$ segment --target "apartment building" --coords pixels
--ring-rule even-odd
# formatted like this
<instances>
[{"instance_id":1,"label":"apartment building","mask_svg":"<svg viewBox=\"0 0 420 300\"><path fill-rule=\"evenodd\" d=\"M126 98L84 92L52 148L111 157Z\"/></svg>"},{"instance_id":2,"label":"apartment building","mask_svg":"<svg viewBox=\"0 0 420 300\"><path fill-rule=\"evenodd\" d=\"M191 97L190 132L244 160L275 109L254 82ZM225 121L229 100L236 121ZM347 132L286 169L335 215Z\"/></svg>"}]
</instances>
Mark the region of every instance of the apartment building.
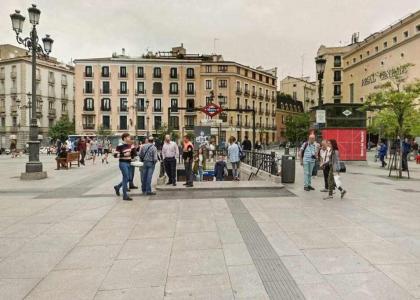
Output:
<instances>
[{"instance_id":1,"label":"apartment building","mask_svg":"<svg viewBox=\"0 0 420 300\"><path fill-rule=\"evenodd\" d=\"M217 142L224 141L232 135L242 140L245 135L252 136L252 115L239 110L246 108L256 108L257 139L267 142L275 140L275 114L276 70L266 71L259 68L253 68L231 61L224 61L221 55L207 55L189 54L182 45L166 52L148 53L139 57L126 56L124 48L121 55L113 54L112 57L84 59L75 59L76 104L76 131L80 134L94 134L101 128L110 130L114 136L118 136L124 131L140 138L156 133L162 126L169 126L172 130L177 130L180 136L194 130L194 126L212 124L200 109L210 103L216 103L225 109L230 109L235 111L225 111L215 117L219 122L213 122L213 126L218 128L215 137Z\"/></svg>"},{"instance_id":2,"label":"apartment building","mask_svg":"<svg viewBox=\"0 0 420 300\"><path fill-rule=\"evenodd\" d=\"M292 96L284 93L280 91L277 95L277 112L276 116L277 130L277 141L281 143L287 141L286 134L286 122L287 118L293 117L299 114L303 114L305 112L304 107L304 102L296 99Z\"/></svg>"},{"instance_id":3,"label":"apartment building","mask_svg":"<svg viewBox=\"0 0 420 300\"><path fill-rule=\"evenodd\" d=\"M378 86L392 79L397 75L403 75L408 83L420 77L420 10L397 21L386 28L370 35L362 41L358 41L358 34L353 35L351 44L343 47L330 47L320 46L317 55L327 59L324 75L322 91L324 103L347 103L362 104L371 93L376 91Z\"/></svg>"},{"instance_id":4,"label":"apartment building","mask_svg":"<svg viewBox=\"0 0 420 300\"><path fill-rule=\"evenodd\" d=\"M29 132L31 104L29 94L32 93L32 70L31 59L26 50L9 44L4 44L0 46L0 147L8 148L10 144L10 139L16 139L18 149L23 149L29 138ZM56 58L50 58L47 60L41 58L37 60L36 80L37 106L37 116L39 128L39 137L43 145L49 143L48 134L48 129L56 123L62 116L66 116L73 121L74 113L74 70L71 66L57 62Z\"/></svg>"},{"instance_id":5,"label":"apartment building","mask_svg":"<svg viewBox=\"0 0 420 300\"><path fill-rule=\"evenodd\" d=\"M311 107L317 104L317 99L318 97L316 83L310 80L310 77L301 77L301 78L290 76L288 76L280 81L280 92L281 92L292 97L292 99L297 100L302 102L304 111L308 111L310 107Z\"/></svg>"}]
</instances>

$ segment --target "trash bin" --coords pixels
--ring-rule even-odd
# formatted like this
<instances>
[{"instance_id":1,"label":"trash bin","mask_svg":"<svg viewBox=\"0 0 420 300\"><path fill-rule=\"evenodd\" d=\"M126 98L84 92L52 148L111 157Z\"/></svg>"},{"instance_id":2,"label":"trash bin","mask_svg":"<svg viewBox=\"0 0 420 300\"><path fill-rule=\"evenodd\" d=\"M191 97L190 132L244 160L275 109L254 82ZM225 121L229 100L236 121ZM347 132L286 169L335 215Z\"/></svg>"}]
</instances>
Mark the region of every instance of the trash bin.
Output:
<instances>
[{"instance_id":1,"label":"trash bin","mask_svg":"<svg viewBox=\"0 0 420 300\"><path fill-rule=\"evenodd\" d=\"M282 156L281 165L281 182L284 183L294 183L295 181L295 156L289 155L284 155Z\"/></svg>"}]
</instances>

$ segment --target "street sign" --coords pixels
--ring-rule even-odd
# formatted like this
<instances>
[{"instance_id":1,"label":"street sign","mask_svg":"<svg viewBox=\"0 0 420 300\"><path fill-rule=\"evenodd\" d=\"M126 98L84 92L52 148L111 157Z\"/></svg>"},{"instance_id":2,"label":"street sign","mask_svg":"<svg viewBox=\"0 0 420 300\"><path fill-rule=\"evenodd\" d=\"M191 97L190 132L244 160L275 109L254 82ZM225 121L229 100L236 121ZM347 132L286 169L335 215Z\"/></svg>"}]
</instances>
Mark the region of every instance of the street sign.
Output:
<instances>
[{"instance_id":1,"label":"street sign","mask_svg":"<svg viewBox=\"0 0 420 300\"><path fill-rule=\"evenodd\" d=\"M326 122L326 111L324 110L316 110L316 123L321 124L325 124Z\"/></svg>"},{"instance_id":2,"label":"street sign","mask_svg":"<svg viewBox=\"0 0 420 300\"><path fill-rule=\"evenodd\" d=\"M218 125L224 122L223 121L222 119L202 119L201 122L201 124L206 125Z\"/></svg>"},{"instance_id":3,"label":"street sign","mask_svg":"<svg viewBox=\"0 0 420 300\"><path fill-rule=\"evenodd\" d=\"M341 113L346 116L347 117L348 117L353 113L349 110L346 110Z\"/></svg>"},{"instance_id":4,"label":"street sign","mask_svg":"<svg viewBox=\"0 0 420 300\"><path fill-rule=\"evenodd\" d=\"M218 105L214 103L210 103L201 109L201 111L207 115L212 118L217 115L223 111L221 107Z\"/></svg>"}]
</instances>

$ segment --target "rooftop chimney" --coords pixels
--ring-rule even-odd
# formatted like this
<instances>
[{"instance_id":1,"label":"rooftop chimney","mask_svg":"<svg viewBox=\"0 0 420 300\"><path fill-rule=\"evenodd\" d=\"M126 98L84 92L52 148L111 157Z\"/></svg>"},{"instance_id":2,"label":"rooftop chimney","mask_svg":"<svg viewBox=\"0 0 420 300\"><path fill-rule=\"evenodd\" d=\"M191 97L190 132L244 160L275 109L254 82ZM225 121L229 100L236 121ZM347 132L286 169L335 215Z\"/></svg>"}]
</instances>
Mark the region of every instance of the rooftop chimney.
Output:
<instances>
[{"instance_id":1,"label":"rooftop chimney","mask_svg":"<svg viewBox=\"0 0 420 300\"><path fill-rule=\"evenodd\" d=\"M125 56L125 48L122 48L122 55Z\"/></svg>"}]
</instances>

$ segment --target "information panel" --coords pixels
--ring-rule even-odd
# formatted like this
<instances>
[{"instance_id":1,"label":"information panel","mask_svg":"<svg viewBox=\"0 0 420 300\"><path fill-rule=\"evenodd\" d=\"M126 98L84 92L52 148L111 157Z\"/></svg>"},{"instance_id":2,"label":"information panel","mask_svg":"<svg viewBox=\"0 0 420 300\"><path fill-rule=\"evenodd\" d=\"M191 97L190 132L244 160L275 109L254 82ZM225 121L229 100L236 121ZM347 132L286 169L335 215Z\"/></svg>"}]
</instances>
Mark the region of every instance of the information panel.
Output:
<instances>
[{"instance_id":1,"label":"information panel","mask_svg":"<svg viewBox=\"0 0 420 300\"><path fill-rule=\"evenodd\" d=\"M366 161L366 128L328 128L322 130L323 139L334 139L337 141L340 153L340 159L344 161Z\"/></svg>"}]
</instances>

